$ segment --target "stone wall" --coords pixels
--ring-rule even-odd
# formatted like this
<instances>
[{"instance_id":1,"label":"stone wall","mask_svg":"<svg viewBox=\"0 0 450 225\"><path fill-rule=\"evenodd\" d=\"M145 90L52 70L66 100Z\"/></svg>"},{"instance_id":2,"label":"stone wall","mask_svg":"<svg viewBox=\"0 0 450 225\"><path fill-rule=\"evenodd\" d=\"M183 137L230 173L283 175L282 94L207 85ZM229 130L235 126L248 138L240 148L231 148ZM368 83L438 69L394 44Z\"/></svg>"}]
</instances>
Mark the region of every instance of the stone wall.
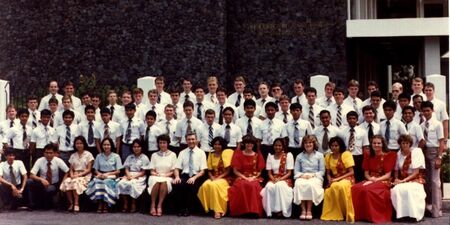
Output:
<instances>
[{"instance_id":1,"label":"stone wall","mask_svg":"<svg viewBox=\"0 0 450 225\"><path fill-rule=\"evenodd\" d=\"M0 39L0 79L11 80L12 93L36 93L41 94L42 90L36 87L45 87L50 78L60 81L72 80L77 82L80 74L89 75L95 73L99 84L131 86L139 76L164 74L168 80L169 86L179 86L181 76L191 77L194 82L204 84L207 76L212 73L219 75L222 83L229 87L234 76L241 73L246 74L251 83L262 80L281 81L290 90L293 77L305 79L314 74L327 74L339 81L346 79L345 35L346 1L338 0L267 1L263 0L246 1L204 0L190 1L184 0L162 1L121 1L117 0L103 1L64 1L30 0L28 1L0 1L0 28L2 32Z\"/></svg>"}]
</instances>

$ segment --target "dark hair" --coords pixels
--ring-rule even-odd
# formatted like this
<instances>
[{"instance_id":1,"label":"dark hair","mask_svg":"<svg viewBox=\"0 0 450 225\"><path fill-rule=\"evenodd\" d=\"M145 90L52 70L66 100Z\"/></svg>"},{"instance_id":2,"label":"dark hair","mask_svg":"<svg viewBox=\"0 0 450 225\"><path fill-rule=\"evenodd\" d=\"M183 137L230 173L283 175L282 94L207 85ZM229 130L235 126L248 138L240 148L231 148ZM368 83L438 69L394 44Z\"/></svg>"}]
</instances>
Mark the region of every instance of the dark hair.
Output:
<instances>
[{"instance_id":1,"label":"dark hair","mask_svg":"<svg viewBox=\"0 0 450 225\"><path fill-rule=\"evenodd\" d=\"M245 100L243 105L244 107L244 108L248 106L251 106L256 107L256 104L254 100L252 99L248 99L246 100Z\"/></svg>"},{"instance_id":2,"label":"dark hair","mask_svg":"<svg viewBox=\"0 0 450 225\"><path fill-rule=\"evenodd\" d=\"M138 139L134 139L132 142L131 146L134 146L134 144L137 144L141 147L143 147L143 141L141 141L141 140L137 138Z\"/></svg>"},{"instance_id":3,"label":"dark hair","mask_svg":"<svg viewBox=\"0 0 450 225\"><path fill-rule=\"evenodd\" d=\"M184 102L183 105L183 109L189 107L194 108L194 106L193 102L192 102L188 100Z\"/></svg>"},{"instance_id":4,"label":"dark hair","mask_svg":"<svg viewBox=\"0 0 450 225\"><path fill-rule=\"evenodd\" d=\"M157 115L155 111L151 110L149 110L145 115L146 118L149 117L149 116L154 118L155 120L157 117Z\"/></svg>"},{"instance_id":5,"label":"dark hair","mask_svg":"<svg viewBox=\"0 0 450 225\"><path fill-rule=\"evenodd\" d=\"M229 111L232 112L233 116L234 114L235 113L233 108L231 107L225 107L222 112L222 115L225 111Z\"/></svg>"},{"instance_id":6,"label":"dark hair","mask_svg":"<svg viewBox=\"0 0 450 225\"><path fill-rule=\"evenodd\" d=\"M273 141L272 146L273 153L274 151L273 147L276 142L281 142L282 148L284 152L287 152L288 149L287 148L286 139L284 138L278 137L280 138L277 138Z\"/></svg>"},{"instance_id":7,"label":"dark hair","mask_svg":"<svg viewBox=\"0 0 450 225\"><path fill-rule=\"evenodd\" d=\"M329 140L328 145L331 150L331 144L335 142L337 142L339 146L339 153L342 153L346 151L346 146L343 140L340 138L336 136L337 137L333 137Z\"/></svg>"},{"instance_id":8,"label":"dark hair","mask_svg":"<svg viewBox=\"0 0 450 225\"><path fill-rule=\"evenodd\" d=\"M127 103L129 104L125 105L125 110L136 110L136 105L133 103Z\"/></svg>"},{"instance_id":9,"label":"dark hair","mask_svg":"<svg viewBox=\"0 0 450 225\"><path fill-rule=\"evenodd\" d=\"M265 107L266 111L267 109L267 108L271 107L275 108L276 111L278 111L278 105L276 103L272 102L267 102L264 107Z\"/></svg>"},{"instance_id":10,"label":"dark hair","mask_svg":"<svg viewBox=\"0 0 450 225\"><path fill-rule=\"evenodd\" d=\"M247 134L242 137L242 144L244 144L244 148L243 149L247 148L246 147L246 144L251 143L254 145L252 150L255 152L257 152L257 140L254 136L250 134Z\"/></svg>"},{"instance_id":11,"label":"dark hair","mask_svg":"<svg viewBox=\"0 0 450 225\"><path fill-rule=\"evenodd\" d=\"M19 116L25 114L26 114L28 117L30 113L29 113L28 109L21 108L17 110L17 115Z\"/></svg>"},{"instance_id":12,"label":"dark hair","mask_svg":"<svg viewBox=\"0 0 450 225\"><path fill-rule=\"evenodd\" d=\"M362 108L363 115L365 111L372 111L374 114L375 112L374 106L373 108L371 105L367 105Z\"/></svg>"},{"instance_id":13,"label":"dark hair","mask_svg":"<svg viewBox=\"0 0 450 225\"><path fill-rule=\"evenodd\" d=\"M371 92L370 96L371 98L374 97L380 97L381 99L381 92L377 90L372 92Z\"/></svg>"},{"instance_id":14,"label":"dark hair","mask_svg":"<svg viewBox=\"0 0 450 225\"><path fill-rule=\"evenodd\" d=\"M405 134L401 135L400 136L398 139L398 143L400 146L401 142L409 142L409 146L411 147L413 143L413 140L411 136L409 135L403 135Z\"/></svg>"},{"instance_id":15,"label":"dark hair","mask_svg":"<svg viewBox=\"0 0 450 225\"><path fill-rule=\"evenodd\" d=\"M106 114L104 113L108 114L111 114L111 110L109 108L105 107L103 107L102 109L101 107L100 114Z\"/></svg>"},{"instance_id":16,"label":"dark hair","mask_svg":"<svg viewBox=\"0 0 450 225\"><path fill-rule=\"evenodd\" d=\"M5 156L12 155L16 156L16 152L11 148L7 148L4 152Z\"/></svg>"},{"instance_id":17,"label":"dark hair","mask_svg":"<svg viewBox=\"0 0 450 225\"><path fill-rule=\"evenodd\" d=\"M341 94L345 95L345 93L344 89L340 88L341 87L336 87L333 92L333 96L335 93L343 93Z\"/></svg>"},{"instance_id":18,"label":"dark hair","mask_svg":"<svg viewBox=\"0 0 450 225\"><path fill-rule=\"evenodd\" d=\"M27 98L27 102L31 101L32 100L38 100L37 96L35 95L29 95Z\"/></svg>"},{"instance_id":19,"label":"dark hair","mask_svg":"<svg viewBox=\"0 0 450 225\"><path fill-rule=\"evenodd\" d=\"M80 135L80 136L75 137L73 144L73 149L76 150L77 150L76 145L76 141L80 140L81 142L82 140L83 146L83 150L87 150L89 146L88 145L86 140L85 137L84 137Z\"/></svg>"},{"instance_id":20,"label":"dark hair","mask_svg":"<svg viewBox=\"0 0 450 225\"><path fill-rule=\"evenodd\" d=\"M289 108L291 110L299 109L302 110L302 105L298 103L292 103Z\"/></svg>"},{"instance_id":21,"label":"dark hair","mask_svg":"<svg viewBox=\"0 0 450 225\"><path fill-rule=\"evenodd\" d=\"M405 92L401 93L398 97L398 99L408 99L409 102L411 98L411 95Z\"/></svg>"},{"instance_id":22,"label":"dark hair","mask_svg":"<svg viewBox=\"0 0 450 225\"><path fill-rule=\"evenodd\" d=\"M423 97L421 95L417 94L413 96L413 100L417 98L420 98L423 102Z\"/></svg>"},{"instance_id":23,"label":"dark hair","mask_svg":"<svg viewBox=\"0 0 450 225\"><path fill-rule=\"evenodd\" d=\"M166 134L161 134L163 135L159 135L157 138L157 144L159 149L159 142L162 141L166 141L169 146L171 141L170 138L170 136Z\"/></svg>"},{"instance_id":24,"label":"dark hair","mask_svg":"<svg viewBox=\"0 0 450 225\"><path fill-rule=\"evenodd\" d=\"M310 92L315 93L313 94L317 95L317 90L313 87L306 87L308 88L304 89L304 93L306 93L306 94Z\"/></svg>"},{"instance_id":25,"label":"dark hair","mask_svg":"<svg viewBox=\"0 0 450 225\"><path fill-rule=\"evenodd\" d=\"M88 110L93 110L95 114L95 112L96 110L94 106L92 105L86 105L84 111L85 115L86 114Z\"/></svg>"},{"instance_id":26,"label":"dark hair","mask_svg":"<svg viewBox=\"0 0 450 225\"><path fill-rule=\"evenodd\" d=\"M432 109L432 111L434 106L433 103L430 101L424 101L423 103L422 101L420 108L423 109L428 107Z\"/></svg>"},{"instance_id":27,"label":"dark hair","mask_svg":"<svg viewBox=\"0 0 450 225\"><path fill-rule=\"evenodd\" d=\"M50 144L45 145L44 147L44 151L49 150L51 150L55 152L57 151L57 149L55 145L50 143Z\"/></svg>"},{"instance_id":28,"label":"dark hair","mask_svg":"<svg viewBox=\"0 0 450 225\"><path fill-rule=\"evenodd\" d=\"M218 87L216 91L217 94L217 92L221 92L225 93L226 96L227 94L227 90L226 89L222 87Z\"/></svg>"},{"instance_id":29,"label":"dark hair","mask_svg":"<svg viewBox=\"0 0 450 225\"><path fill-rule=\"evenodd\" d=\"M329 111L327 110L321 110L319 114L320 118L322 115L322 114L326 114L325 113L329 115L330 116L331 115Z\"/></svg>"},{"instance_id":30,"label":"dark hair","mask_svg":"<svg viewBox=\"0 0 450 225\"><path fill-rule=\"evenodd\" d=\"M387 100L383 105L383 109L390 108L392 108L395 112L397 105L394 101L390 100Z\"/></svg>"},{"instance_id":31,"label":"dark hair","mask_svg":"<svg viewBox=\"0 0 450 225\"><path fill-rule=\"evenodd\" d=\"M53 97L51 97L48 102L49 105L53 103L58 104L59 104L59 102L57 98Z\"/></svg>"},{"instance_id":32,"label":"dark hair","mask_svg":"<svg viewBox=\"0 0 450 225\"><path fill-rule=\"evenodd\" d=\"M65 110L62 115L63 118L66 116L70 115L73 119L75 115L73 111L69 110Z\"/></svg>"},{"instance_id":33,"label":"dark hair","mask_svg":"<svg viewBox=\"0 0 450 225\"><path fill-rule=\"evenodd\" d=\"M414 113L416 109L412 106L408 105L406 106L402 109L402 114L407 110L412 110L413 114Z\"/></svg>"},{"instance_id":34,"label":"dark hair","mask_svg":"<svg viewBox=\"0 0 450 225\"><path fill-rule=\"evenodd\" d=\"M220 136L217 136L213 138L211 142L211 146L214 147L214 144L219 141L220 144L222 148L222 150L225 150L227 146L228 143L227 142L224 138Z\"/></svg>"},{"instance_id":35,"label":"dark hair","mask_svg":"<svg viewBox=\"0 0 450 225\"><path fill-rule=\"evenodd\" d=\"M115 152L116 149L113 141L110 137L106 137L108 138L104 138L101 142L100 147L102 152L104 152L103 146L104 142L109 141L111 146L111 152Z\"/></svg>"},{"instance_id":36,"label":"dark hair","mask_svg":"<svg viewBox=\"0 0 450 225\"><path fill-rule=\"evenodd\" d=\"M44 109L40 112L41 116L51 116L52 112L48 109Z\"/></svg>"},{"instance_id":37,"label":"dark hair","mask_svg":"<svg viewBox=\"0 0 450 225\"><path fill-rule=\"evenodd\" d=\"M370 157L374 157L375 155L375 151L373 149L372 145L372 141L375 139L381 139L382 143L382 150L383 152L387 152L388 151L387 144L383 136L381 135L374 135L370 141L369 149L370 153Z\"/></svg>"},{"instance_id":38,"label":"dark hair","mask_svg":"<svg viewBox=\"0 0 450 225\"><path fill-rule=\"evenodd\" d=\"M358 117L358 116L357 112L353 111L351 111L347 113L346 117L347 119L352 116L356 117L357 119Z\"/></svg>"},{"instance_id":39,"label":"dark hair","mask_svg":"<svg viewBox=\"0 0 450 225\"><path fill-rule=\"evenodd\" d=\"M205 115L215 115L215 111L212 109L208 109L205 111Z\"/></svg>"},{"instance_id":40,"label":"dark hair","mask_svg":"<svg viewBox=\"0 0 450 225\"><path fill-rule=\"evenodd\" d=\"M243 94L249 94L254 95L253 90L251 88L247 87L245 87L243 91Z\"/></svg>"}]
</instances>

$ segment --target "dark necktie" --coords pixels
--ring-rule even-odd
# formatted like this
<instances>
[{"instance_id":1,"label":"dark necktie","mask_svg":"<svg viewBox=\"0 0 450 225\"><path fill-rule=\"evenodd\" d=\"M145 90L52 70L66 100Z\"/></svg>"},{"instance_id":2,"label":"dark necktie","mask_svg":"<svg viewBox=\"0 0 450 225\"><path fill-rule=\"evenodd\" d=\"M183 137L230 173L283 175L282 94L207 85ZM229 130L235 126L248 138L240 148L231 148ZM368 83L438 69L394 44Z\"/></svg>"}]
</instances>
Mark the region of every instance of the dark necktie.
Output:
<instances>
[{"instance_id":1,"label":"dark necktie","mask_svg":"<svg viewBox=\"0 0 450 225\"><path fill-rule=\"evenodd\" d=\"M341 105L337 106L337 110L336 125L338 127L340 127L342 123L342 117L341 110L341 106L339 106Z\"/></svg>"},{"instance_id":2,"label":"dark necktie","mask_svg":"<svg viewBox=\"0 0 450 225\"><path fill-rule=\"evenodd\" d=\"M328 148L328 130L325 126L324 129L324 133L322 141L322 147L323 151L326 151Z\"/></svg>"},{"instance_id":3,"label":"dark necktie","mask_svg":"<svg viewBox=\"0 0 450 225\"><path fill-rule=\"evenodd\" d=\"M114 112L115 109L114 106L111 106L110 108L111 116L112 119Z\"/></svg>"},{"instance_id":4,"label":"dark necktie","mask_svg":"<svg viewBox=\"0 0 450 225\"><path fill-rule=\"evenodd\" d=\"M17 186L17 182L13 169L12 165L9 166L10 172L11 183L15 186Z\"/></svg>"},{"instance_id":5,"label":"dark necktie","mask_svg":"<svg viewBox=\"0 0 450 225\"><path fill-rule=\"evenodd\" d=\"M300 131L298 127L298 122L295 122L293 123L294 127L294 142L297 147L300 143Z\"/></svg>"},{"instance_id":6,"label":"dark necktie","mask_svg":"<svg viewBox=\"0 0 450 225\"><path fill-rule=\"evenodd\" d=\"M109 128L108 124L105 124L104 129L104 136L102 137L107 138L110 136Z\"/></svg>"},{"instance_id":7,"label":"dark necktie","mask_svg":"<svg viewBox=\"0 0 450 225\"><path fill-rule=\"evenodd\" d=\"M316 128L315 127L314 120L314 110L312 105L310 105L308 119L311 125L312 129Z\"/></svg>"},{"instance_id":8,"label":"dark necktie","mask_svg":"<svg viewBox=\"0 0 450 225\"><path fill-rule=\"evenodd\" d=\"M11 137L10 142L10 146L13 147L14 143L13 139ZM12 128L14 125L14 120L11 120L10 124L10 128Z\"/></svg>"},{"instance_id":9,"label":"dark necktie","mask_svg":"<svg viewBox=\"0 0 450 225\"><path fill-rule=\"evenodd\" d=\"M174 119L177 119L177 106L178 105L174 104L174 117L173 115Z\"/></svg>"},{"instance_id":10,"label":"dark necktie","mask_svg":"<svg viewBox=\"0 0 450 225\"><path fill-rule=\"evenodd\" d=\"M386 122L385 138L385 139L387 143L389 143L390 137L390 122L388 119Z\"/></svg>"},{"instance_id":11,"label":"dark necktie","mask_svg":"<svg viewBox=\"0 0 450 225\"><path fill-rule=\"evenodd\" d=\"M223 112L222 114L223 110L223 105L220 106L219 117L219 124L222 125L223 123Z\"/></svg>"},{"instance_id":12,"label":"dark necktie","mask_svg":"<svg viewBox=\"0 0 450 225\"><path fill-rule=\"evenodd\" d=\"M166 134L169 135L170 135L170 121L166 121Z\"/></svg>"},{"instance_id":13,"label":"dark necktie","mask_svg":"<svg viewBox=\"0 0 450 225\"><path fill-rule=\"evenodd\" d=\"M202 113L201 106L202 108L202 103L197 103L197 118L200 120L202 120Z\"/></svg>"},{"instance_id":14,"label":"dark necktie","mask_svg":"<svg viewBox=\"0 0 450 225\"><path fill-rule=\"evenodd\" d=\"M239 94L238 93L237 99L235 103L235 106L238 107L240 106L241 99L241 95Z\"/></svg>"},{"instance_id":15,"label":"dark necktie","mask_svg":"<svg viewBox=\"0 0 450 225\"><path fill-rule=\"evenodd\" d=\"M429 123L427 120L425 123L424 136L424 138L427 142L428 140L428 134L429 130L428 132L429 127Z\"/></svg>"},{"instance_id":16,"label":"dark necktie","mask_svg":"<svg viewBox=\"0 0 450 225\"><path fill-rule=\"evenodd\" d=\"M49 161L48 160L47 165L46 179L51 186L52 183L52 177L51 162Z\"/></svg>"},{"instance_id":17,"label":"dark necktie","mask_svg":"<svg viewBox=\"0 0 450 225\"><path fill-rule=\"evenodd\" d=\"M328 97L326 101L327 102L327 106L331 106L330 105L332 101L331 102L331 97Z\"/></svg>"},{"instance_id":18,"label":"dark necktie","mask_svg":"<svg viewBox=\"0 0 450 225\"><path fill-rule=\"evenodd\" d=\"M161 101L161 95L159 93L157 100L158 105Z\"/></svg>"},{"instance_id":19,"label":"dark necktie","mask_svg":"<svg viewBox=\"0 0 450 225\"><path fill-rule=\"evenodd\" d=\"M70 126L66 126L66 130L65 145L67 147L69 147L71 142L71 131Z\"/></svg>"},{"instance_id":20,"label":"dark necktie","mask_svg":"<svg viewBox=\"0 0 450 225\"><path fill-rule=\"evenodd\" d=\"M185 102L189 100L189 95L187 93L185 96Z\"/></svg>"},{"instance_id":21,"label":"dark necktie","mask_svg":"<svg viewBox=\"0 0 450 225\"><path fill-rule=\"evenodd\" d=\"M128 122L128 124L126 132L125 140L126 144L129 144L131 140L131 127L132 119L129 119Z\"/></svg>"},{"instance_id":22,"label":"dark necktie","mask_svg":"<svg viewBox=\"0 0 450 225\"><path fill-rule=\"evenodd\" d=\"M147 127L146 130L144 140L145 140L145 144L147 144L149 140L150 128L152 127Z\"/></svg>"},{"instance_id":23,"label":"dark necktie","mask_svg":"<svg viewBox=\"0 0 450 225\"><path fill-rule=\"evenodd\" d=\"M267 100L263 99L261 100L263 107L264 105L266 101Z\"/></svg>"},{"instance_id":24,"label":"dark necktie","mask_svg":"<svg viewBox=\"0 0 450 225\"><path fill-rule=\"evenodd\" d=\"M187 121L186 135L187 134L191 134L192 132L191 122L189 118Z\"/></svg>"},{"instance_id":25,"label":"dark necktie","mask_svg":"<svg viewBox=\"0 0 450 225\"><path fill-rule=\"evenodd\" d=\"M26 126L24 125L22 125L23 133L22 142L23 140L23 147L25 150L28 146L27 145L27 137Z\"/></svg>"},{"instance_id":26,"label":"dark necktie","mask_svg":"<svg viewBox=\"0 0 450 225\"><path fill-rule=\"evenodd\" d=\"M373 128L372 124L370 122L368 125L368 137L370 141L374 135Z\"/></svg>"},{"instance_id":27,"label":"dark necktie","mask_svg":"<svg viewBox=\"0 0 450 225\"><path fill-rule=\"evenodd\" d=\"M353 151L355 143L355 135L354 137L355 131L353 127L350 130L350 134L348 146L349 146L349 150L352 151Z\"/></svg>"},{"instance_id":28,"label":"dark necktie","mask_svg":"<svg viewBox=\"0 0 450 225\"><path fill-rule=\"evenodd\" d=\"M229 145L230 139L230 130L231 128L229 124L227 124L225 128L225 131L224 138L227 142Z\"/></svg>"},{"instance_id":29,"label":"dark necktie","mask_svg":"<svg viewBox=\"0 0 450 225\"><path fill-rule=\"evenodd\" d=\"M213 138L214 138L213 134L213 130L212 125L209 126L208 141L209 145L212 146L212 144L211 143Z\"/></svg>"},{"instance_id":30,"label":"dark necktie","mask_svg":"<svg viewBox=\"0 0 450 225\"><path fill-rule=\"evenodd\" d=\"M423 115L422 113L419 113L419 124L422 124L424 122Z\"/></svg>"},{"instance_id":31,"label":"dark necktie","mask_svg":"<svg viewBox=\"0 0 450 225\"><path fill-rule=\"evenodd\" d=\"M300 104L300 100L298 95L296 98L297 103Z\"/></svg>"},{"instance_id":32,"label":"dark necktie","mask_svg":"<svg viewBox=\"0 0 450 225\"><path fill-rule=\"evenodd\" d=\"M36 128L37 126L37 121L36 112L33 112L32 115L33 119L32 120L32 128Z\"/></svg>"},{"instance_id":33,"label":"dark necktie","mask_svg":"<svg viewBox=\"0 0 450 225\"><path fill-rule=\"evenodd\" d=\"M283 118L283 122L286 123L288 122L287 112L283 112L283 116L284 114Z\"/></svg>"},{"instance_id":34,"label":"dark necktie","mask_svg":"<svg viewBox=\"0 0 450 225\"><path fill-rule=\"evenodd\" d=\"M252 125L251 124L252 120L250 119L248 119L247 134L249 135L253 135Z\"/></svg>"},{"instance_id":35,"label":"dark necktie","mask_svg":"<svg viewBox=\"0 0 450 225\"><path fill-rule=\"evenodd\" d=\"M94 137L93 126L93 122L91 121L89 121L88 137L88 144L91 145L94 143Z\"/></svg>"},{"instance_id":36,"label":"dark necktie","mask_svg":"<svg viewBox=\"0 0 450 225\"><path fill-rule=\"evenodd\" d=\"M54 127L54 113L52 113L50 121L50 126L53 127Z\"/></svg>"}]
</instances>

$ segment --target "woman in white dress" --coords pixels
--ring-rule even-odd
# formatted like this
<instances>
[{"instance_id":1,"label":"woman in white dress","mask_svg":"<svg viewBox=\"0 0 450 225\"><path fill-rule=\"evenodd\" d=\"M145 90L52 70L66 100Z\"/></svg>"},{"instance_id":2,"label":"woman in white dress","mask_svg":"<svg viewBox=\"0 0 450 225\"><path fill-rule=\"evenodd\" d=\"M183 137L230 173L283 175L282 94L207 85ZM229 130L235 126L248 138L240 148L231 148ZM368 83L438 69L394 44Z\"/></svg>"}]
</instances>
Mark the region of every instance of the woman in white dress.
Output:
<instances>
[{"instance_id":1,"label":"woman in white dress","mask_svg":"<svg viewBox=\"0 0 450 225\"><path fill-rule=\"evenodd\" d=\"M153 154L152 153L149 169L150 167L150 176L148 182L148 191L151 196L151 201L150 214L153 216L162 216L162 205L165 198L167 194L171 192L172 188L172 184L173 174L175 167L177 159L176 154L168 149L170 142L170 136L164 134L157 137L157 140L159 151ZM157 206L156 203L157 199L158 201Z\"/></svg>"},{"instance_id":2,"label":"woman in white dress","mask_svg":"<svg viewBox=\"0 0 450 225\"><path fill-rule=\"evenodd\" d=\"M132 142L132 148L133 154L128 156L126 160L123 165L125 169L125 175L120 181L117 186L118 190L118 194L122 197L123 205L122 212L127 212L129 199L131 196L131 207L130 212L136 212L136 199L142 194L146 187L146 177L145 170L148 169L150 162L148 158L145 154L142 154L142 143L138 138Z\"/></svg>"},{"instance_id":3,"label":"woman in white dress","mask_svg":"<svg viewBox=\"0 0 450 225\"><path fill-rule=\"evenodd\" d=\"M294 161L293 156L290 152L286 152L287 149L284 138L276 138L273 143L273 150L274 154L269 154L266 163L266 170L268 170L269 181L267 183L264 189L261 191L263 206L268 217L272 217L272 213L274 213L278 216L291 217L293 196L291 175L294 168Z\"/></svg>"},{"instance_id":4,"label":"woman in white dress","mask_svg":"<svg viewBox=\"0 0 450 225\"><path fill-rule=\"evenodd\" d=\"M301 147L303 151L297 157L295 162L294 177L295 181L294 192L294 204L301 204L301 211L300 219L305 220L309 220L313 219L311 210L313 202L317 207L324 198L323 179L325 171L324 158L323 154L317 151L318 147L316 136L306 135L302 140L302 145Z\"/></svg>"},{"instance_id":5,"label":"woman in white dress","mask_svg":"<svg viewBox=\"0 0 450 225\"><path fill-rule=\"evenodd\" d=\"M422 219L424 215L426 202L425 201L426 195L423 184L426 182L420 170L425 169L425 161L423 153L420 148L411 148L413 141L409 135L401 135L398 141L400 145L400 150L397 154L397 160L395 168L395 177L394 186L391 190L391 199L393 206L395 209L397 218L408 217L414 218L418 221Z\"/></svg>"},{"instance_id":6,"label":"woman in white dress","mask_svg":"<svg viewBox=\"0 0 450 225\"><path fill-rule=\"evenodd\" d=\"M83 136L79 136L74 139L74 149L77 151L71 155L69 159L70 168L69 175L61 184L60 189L61 190L66 193L69 204L68 212L69 211L79 212L79 195L83 194L87 187L87 185L91 178L91 173L92 167L94 160L93 156L88 150L87 152L88 146L86 140Z\"/></svg>"}]
</instances>

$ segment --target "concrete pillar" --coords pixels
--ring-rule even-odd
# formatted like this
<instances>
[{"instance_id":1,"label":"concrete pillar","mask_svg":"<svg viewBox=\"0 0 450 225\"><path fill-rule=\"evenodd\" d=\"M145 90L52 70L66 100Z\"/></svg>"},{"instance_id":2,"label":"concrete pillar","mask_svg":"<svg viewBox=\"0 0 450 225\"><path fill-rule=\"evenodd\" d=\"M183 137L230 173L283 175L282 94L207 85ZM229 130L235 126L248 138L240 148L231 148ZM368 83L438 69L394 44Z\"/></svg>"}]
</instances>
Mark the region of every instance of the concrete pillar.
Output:
<instances>
[{"instance_id":1,"label":"concrete pillar","mask_svg":"<svg viewBox=\"0 0 450 225\"><path fill-rule=\"evenodd\" d=\"M143 99L143 103L147 104L149 103L148 96L148 91L156 88L155 85L155 79L157 78L150 76L145 76L147 77L142 77L137 80L137 87L141 88L144 92Z\"/></svg>"},{"instance_id":2,"label":"concrete pillar","mask_svg":"<svg viewBox=\"0 0 450 225\"><path fill-rule=\"evenodd\" d=\"M424 40L424 71L424 75L437 74L441 74L440 65L441 61L440 54L440 42L439 37L425 37Z\"/></svg>"},{"instance_id":3,"label":"concrete pillar","mask_svg":"<svg viewBox=\"0 0 450 225\"><path fill-rule=\"evenodd\" d=\"M10 105L10 88L9 81L5 80L0 80L0 122L6 120L6 108L9 103Z\"/></svg>"},{"instance_id":4,"label":"concrete pillar","mask_svg":"<svg viewBox=\"0 0 450 225\"><path fill-rule=\"evenodd\" d=\"M324 92L325 85L328 81L329 83L329 77L325 75L315 75L310 78L310 83L311 87L314 87L317 91L317 98L325 96L325 90Z\"/></svg>"}]
</instances>

